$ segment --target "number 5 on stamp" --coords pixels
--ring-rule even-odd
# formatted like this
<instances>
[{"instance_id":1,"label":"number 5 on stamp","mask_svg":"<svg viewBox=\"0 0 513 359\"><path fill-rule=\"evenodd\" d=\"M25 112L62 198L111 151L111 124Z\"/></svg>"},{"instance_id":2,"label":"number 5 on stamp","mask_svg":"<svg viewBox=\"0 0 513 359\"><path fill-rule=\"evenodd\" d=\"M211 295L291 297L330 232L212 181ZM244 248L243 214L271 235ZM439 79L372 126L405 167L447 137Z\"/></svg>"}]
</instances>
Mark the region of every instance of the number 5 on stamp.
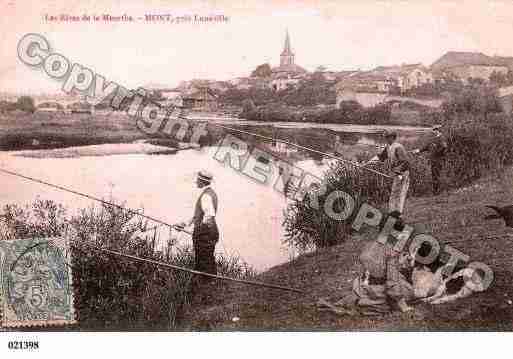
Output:
<instances>
[{"instance_id":1,"label":"number 5 on stamp","mask_svg":"<svg viewBox=\"0 0 513 359\"><path fill-rule=\"evenodd\" d=\"M55 237L51 238L18 239L0 241L0 292L1 314L1 326L8 327L63 325L75 323L75 316L73 300L72 275L67 256L68 250L68 244L65 238Z\"/></svg>"}]
</instances>

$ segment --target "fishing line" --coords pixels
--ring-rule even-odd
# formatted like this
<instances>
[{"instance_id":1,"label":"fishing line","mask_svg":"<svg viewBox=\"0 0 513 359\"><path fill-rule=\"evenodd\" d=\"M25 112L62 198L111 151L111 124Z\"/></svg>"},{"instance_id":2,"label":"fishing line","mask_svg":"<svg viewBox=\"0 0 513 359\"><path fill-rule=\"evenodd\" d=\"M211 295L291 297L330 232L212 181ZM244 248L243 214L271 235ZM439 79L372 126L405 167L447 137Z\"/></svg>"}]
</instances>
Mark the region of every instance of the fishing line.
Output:
<instances>
[{"instance_id":1,"label":"fishing line","mask_svg":"<svg viewBox=\"0 0 513 359\"><path fill-rule=\"evenodd\" d=\"M3 168L0 168L0 172L25 179L26 180L34 182L67 192L90 199L101 203L110 206L114 207L145 218L160 224L167 226L176 230L182 232L192 235L192 233L176 225L172 225L151 216L141 213L138 211L98 198L82 192L77 191L58 185L57 185L25 175L12 171L7 170Z\"/></svg>"},{"instance_id":2,"label":"fishing line","mask_svg":"<svg viewBox=\"0 0 513 359\"><path fill-rule=\"evenodd\" d=\"M208 123L209 125L222 128L226 130L236 132L253 136L259 138L274 142L280 142L288 145L294 147L304 150L323 155L340 161L348 163L354 166L392 180L395 178L382 172L366 167L354 162L335 155L317 150L287 141L258 134L242 130L237 129L222 125L214 123Z\"/></svg>"}]
</instances>

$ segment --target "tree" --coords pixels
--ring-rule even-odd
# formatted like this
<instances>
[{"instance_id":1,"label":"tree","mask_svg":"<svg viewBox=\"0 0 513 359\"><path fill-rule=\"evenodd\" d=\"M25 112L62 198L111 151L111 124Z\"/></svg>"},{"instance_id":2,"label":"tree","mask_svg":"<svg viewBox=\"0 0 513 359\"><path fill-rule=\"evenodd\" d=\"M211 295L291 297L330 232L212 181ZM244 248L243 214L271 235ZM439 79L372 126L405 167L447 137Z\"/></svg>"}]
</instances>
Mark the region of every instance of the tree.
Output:
<instances>
[{"instance_id":1,"label":"tree","mask_svg":"<svg viewBox=\"0 0 513 359\"><path fill-rule=\"evenodd\" d=\"M495 84L499 86L499 87L502 86L506 85L507 82L506 75L500 72L494 71L493 71L489 78L490 82Z\"/></svg>"},{"instance_id":2,"label":"tree","mask_svg":"<svg viewBox=\"0 0 513 359\"><path fill-rule=\"evenodd\" d=\"M251 74L252 77L256 77L263 78L269 77L272 75L272 71L270 65L267 63L257 66L256 68Z\"/></svg>"},{"instance_id":3,"label":"tree","mask_svg":"<svg viewBox=\"0 0 513 359\"><path fill-rule=\"evenodd\" d=\"M242 106L243 110L241 110L245 113L248 113L253 111L257 108L256 107L254 103L251 99L245 99L244 101L243 99Z\"/></svg>"},{"instance_id":4,"label":"tree","mask_svg":"<svg viewBox=\"0 0 513 359\"><path fill-rule=\"evenodd\" d=\"M33 113L36 109L34 101L32 97L28 96L22 96L20 97L19 97L16 103L17 110L18 109L27 112Z\"/></svg>"},{"instance_id":5,"label":"tree","mask_svg":"<svg viewBox=\"0 0 513 359\"><path fill-rule=\"evenodd\" d=\"M463 117L469 117L466 115L480 115L483 120L487 120L489 114L493 113L497 113L502 111L496 94L493 88L481 86L482 87L470 87L456 94L450 101L446 102L441 106L446 119L458 119L462 117L456 115L463 115Z\"/></svg>"}]
</instances>

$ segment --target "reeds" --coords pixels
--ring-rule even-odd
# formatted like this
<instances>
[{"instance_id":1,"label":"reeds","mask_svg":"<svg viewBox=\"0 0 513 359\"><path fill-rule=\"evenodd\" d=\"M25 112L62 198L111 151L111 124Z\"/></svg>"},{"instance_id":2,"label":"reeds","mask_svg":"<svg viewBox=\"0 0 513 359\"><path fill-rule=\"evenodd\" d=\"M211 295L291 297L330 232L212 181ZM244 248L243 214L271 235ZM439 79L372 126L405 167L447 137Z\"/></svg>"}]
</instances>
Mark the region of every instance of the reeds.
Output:
<instances>
[{"instance_id":1,"label":"reeds","mask_svg":"<svg viewBox=\"0 0 513 359\"><path fill-rule=\"evenodd\" d=\"M68 237L71 245L71 265L73 276L75 305L79 328L83 330L172 330L177 328L181 311L190 304L188 293L192 275L184 272L173 271L150 265L100 253L80 244L87 243L133 255L189 268L193 266L194 256L190 246L178 247L171 242L173 247L163 253L155 251L155 244L158 240L159 233L154 228L143 238L138 234L146 231L149 227L147 222L135 214L115 207L106 205L84 209L70 217L64 207L48 200L38 199L29 206L8 205L4 207L5 220L9 228L13 228L15 238L45 237L62 235ZM218 254L217 258L219 274L232 277L249 279L256 273L250 266L238 259Z\"/></svg>"}]
</instances>

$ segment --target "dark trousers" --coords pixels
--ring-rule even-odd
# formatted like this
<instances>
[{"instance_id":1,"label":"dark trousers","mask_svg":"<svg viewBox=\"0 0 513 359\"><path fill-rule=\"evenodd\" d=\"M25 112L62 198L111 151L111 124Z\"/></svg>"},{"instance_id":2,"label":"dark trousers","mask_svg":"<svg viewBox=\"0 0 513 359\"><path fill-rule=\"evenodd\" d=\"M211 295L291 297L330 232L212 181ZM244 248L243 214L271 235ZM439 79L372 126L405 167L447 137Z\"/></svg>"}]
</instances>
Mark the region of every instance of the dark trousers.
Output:
<instances>
[{"instance_id":1,"label":"dark trousers","mask_svg":"<svg viewBox=\"0 0 513 359\"><path fill-rule=\"evenodd\" d=\"M203 272L215 275L217 274L217 270L215 256L215 247L219 237L218 229L216 225L207 226L203 224L193 230L193 244L195 263L194 269ZM194 275L192 279L190 294L195 302L203 303L209 301L206 286L214 279L210 277L199 275Z\"/></svg>"},{"instance_id":2,"label":"dark trousers","mask_svg":"<svg viewBox=\"0 0 513 359\"><path fill-rule=\"evenodd\" d=\"M217 275L217 271L214 252L219 237L219 233L216 225L207 225L203 224L196 228L195 229L193 235L193 241L195 261L195 270ZM207 276L202 278L208 278Z\"/></svg>"},{"instance_id":3,"label":"dark trousers","mask_svg":"<svg viewBox=\"0 0 513 359\"><path fill-rule=\"evenodd\" d=\"M437 195L438 194L440 193L441 188L441 184L440 180L442 169L442 165L441 161L436 160L438 161L431 161L431 168L432 180L433 194Z\"/></svg>"}]
</instances>

